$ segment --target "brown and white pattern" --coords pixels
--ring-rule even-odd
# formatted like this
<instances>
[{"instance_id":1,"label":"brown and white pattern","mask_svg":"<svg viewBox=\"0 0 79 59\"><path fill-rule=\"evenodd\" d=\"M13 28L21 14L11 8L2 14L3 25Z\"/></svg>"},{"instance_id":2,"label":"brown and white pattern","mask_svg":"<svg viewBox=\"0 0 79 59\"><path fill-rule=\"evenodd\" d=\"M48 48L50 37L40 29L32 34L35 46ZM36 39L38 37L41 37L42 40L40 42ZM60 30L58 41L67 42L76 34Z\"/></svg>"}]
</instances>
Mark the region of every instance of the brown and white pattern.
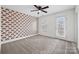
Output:
<instances>
[{"instance_id":1,"label":"brown and white pattern","mask_svg":"<svg viewBox=\"0 0 79 59\"><path fill-rule=\"evenodd\" d=\"M36 20L36 18L29 15L27 15L23 13L18 12L13 10L11 10L7 8L1 7L1 15L2 13L1 17L2 21L1 19L1 29L2 27L1 33L1 37L2 37L1 41L4 41L17 38L22 37L23 37L36 33L36 30L34 33L32 30L32 22Z\"/></svg>"}]
</instances>

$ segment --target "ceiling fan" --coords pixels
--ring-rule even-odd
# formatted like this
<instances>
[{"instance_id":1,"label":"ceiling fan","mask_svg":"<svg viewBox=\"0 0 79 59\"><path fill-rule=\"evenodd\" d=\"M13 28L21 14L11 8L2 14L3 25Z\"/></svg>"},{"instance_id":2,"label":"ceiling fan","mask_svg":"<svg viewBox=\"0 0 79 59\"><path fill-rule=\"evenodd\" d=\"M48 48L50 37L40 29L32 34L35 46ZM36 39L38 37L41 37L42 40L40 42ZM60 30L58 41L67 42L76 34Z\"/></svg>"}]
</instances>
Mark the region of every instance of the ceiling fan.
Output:
<instances>
[{"instance_id":1,"label":"ceiling fan","mask_svg":"<svg viewBox=\"0 0 79 59\"><path fill-rule=\"evenodd\" d=\"M39 11L41 11L45 13L47 13L47 11L43 10L49 8L49 6L41 7L43 6L34 5L32 5L38 9L36 10L31 10L31 12L38 11L37 15L38 13L39 15Z\"/></svg>"}]
</instances>

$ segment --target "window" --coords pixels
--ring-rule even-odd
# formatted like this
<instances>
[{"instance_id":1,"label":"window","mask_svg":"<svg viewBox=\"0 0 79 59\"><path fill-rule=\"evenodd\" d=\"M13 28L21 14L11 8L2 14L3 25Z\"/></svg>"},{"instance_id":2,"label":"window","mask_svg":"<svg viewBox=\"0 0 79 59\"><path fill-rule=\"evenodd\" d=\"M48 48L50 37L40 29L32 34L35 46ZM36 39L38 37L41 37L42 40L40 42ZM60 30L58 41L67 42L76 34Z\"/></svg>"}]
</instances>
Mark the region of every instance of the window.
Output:
<instances>
[{"instance_id":1,"label":"window","mask_svg":"<svg viewBox=\"0 0 79 59\"><path fill-rule=\"evenodd\" d=\"M65 17L61 16L59 17L57 17L56 20L56 36L61 37L65 37Z\"/></svg>"}]
</instances>

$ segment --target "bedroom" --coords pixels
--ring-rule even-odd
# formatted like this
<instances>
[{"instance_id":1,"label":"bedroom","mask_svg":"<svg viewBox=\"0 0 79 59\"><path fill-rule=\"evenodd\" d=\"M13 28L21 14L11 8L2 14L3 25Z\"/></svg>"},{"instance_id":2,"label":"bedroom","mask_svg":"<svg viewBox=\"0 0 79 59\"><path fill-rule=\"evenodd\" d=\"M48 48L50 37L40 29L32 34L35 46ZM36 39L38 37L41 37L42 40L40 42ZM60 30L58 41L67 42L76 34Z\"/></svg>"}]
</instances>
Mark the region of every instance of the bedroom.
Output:
<instances>
[{"instance_id":1,"label":"bedroom","mask_svg":"<svg viewBox=\"0 0 79 59\"><path fill-rule=\"evenodd\" d=\"M78 21L79 23L78 19L79 15L79 6L73 5L1 5L0 8L1 6L0 12L1 10L1 16L0 14L1 18L0 20L1 24L0 26L1 36L1 54L78 54L79 44L78 29L79 31L78 25L79 27Z\"/></svg>"}]
</instances>

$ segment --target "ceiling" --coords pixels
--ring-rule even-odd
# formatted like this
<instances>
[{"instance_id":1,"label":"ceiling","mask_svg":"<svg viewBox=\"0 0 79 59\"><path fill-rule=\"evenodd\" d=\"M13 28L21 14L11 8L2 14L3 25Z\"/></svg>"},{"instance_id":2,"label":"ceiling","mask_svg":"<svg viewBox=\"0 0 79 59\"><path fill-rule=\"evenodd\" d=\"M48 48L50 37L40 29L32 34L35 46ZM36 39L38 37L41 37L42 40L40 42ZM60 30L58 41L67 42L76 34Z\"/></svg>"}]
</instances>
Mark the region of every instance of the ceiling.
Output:
<instances>
[{"instance_id":1,"label":"ceiling","mask_svg":"<svg viewBox=\"0 0 79 59\"><path fill-rule=\"evenodd\" d=\"M62 11L73 8L75 8L75 6L73 5L49 5L49 8L48 8L44 10L49 12L47 13L45 13L40 11L40 14L37 14L38 11L32 12L30 11L32 10L36 10L36 8L32 5L4 5L4 7L18 11L24 13L28 14L35 17L38 17L51 14L54 13ZM43 7L47 5L42 5Z\"/></svg>"}]
</instances>

